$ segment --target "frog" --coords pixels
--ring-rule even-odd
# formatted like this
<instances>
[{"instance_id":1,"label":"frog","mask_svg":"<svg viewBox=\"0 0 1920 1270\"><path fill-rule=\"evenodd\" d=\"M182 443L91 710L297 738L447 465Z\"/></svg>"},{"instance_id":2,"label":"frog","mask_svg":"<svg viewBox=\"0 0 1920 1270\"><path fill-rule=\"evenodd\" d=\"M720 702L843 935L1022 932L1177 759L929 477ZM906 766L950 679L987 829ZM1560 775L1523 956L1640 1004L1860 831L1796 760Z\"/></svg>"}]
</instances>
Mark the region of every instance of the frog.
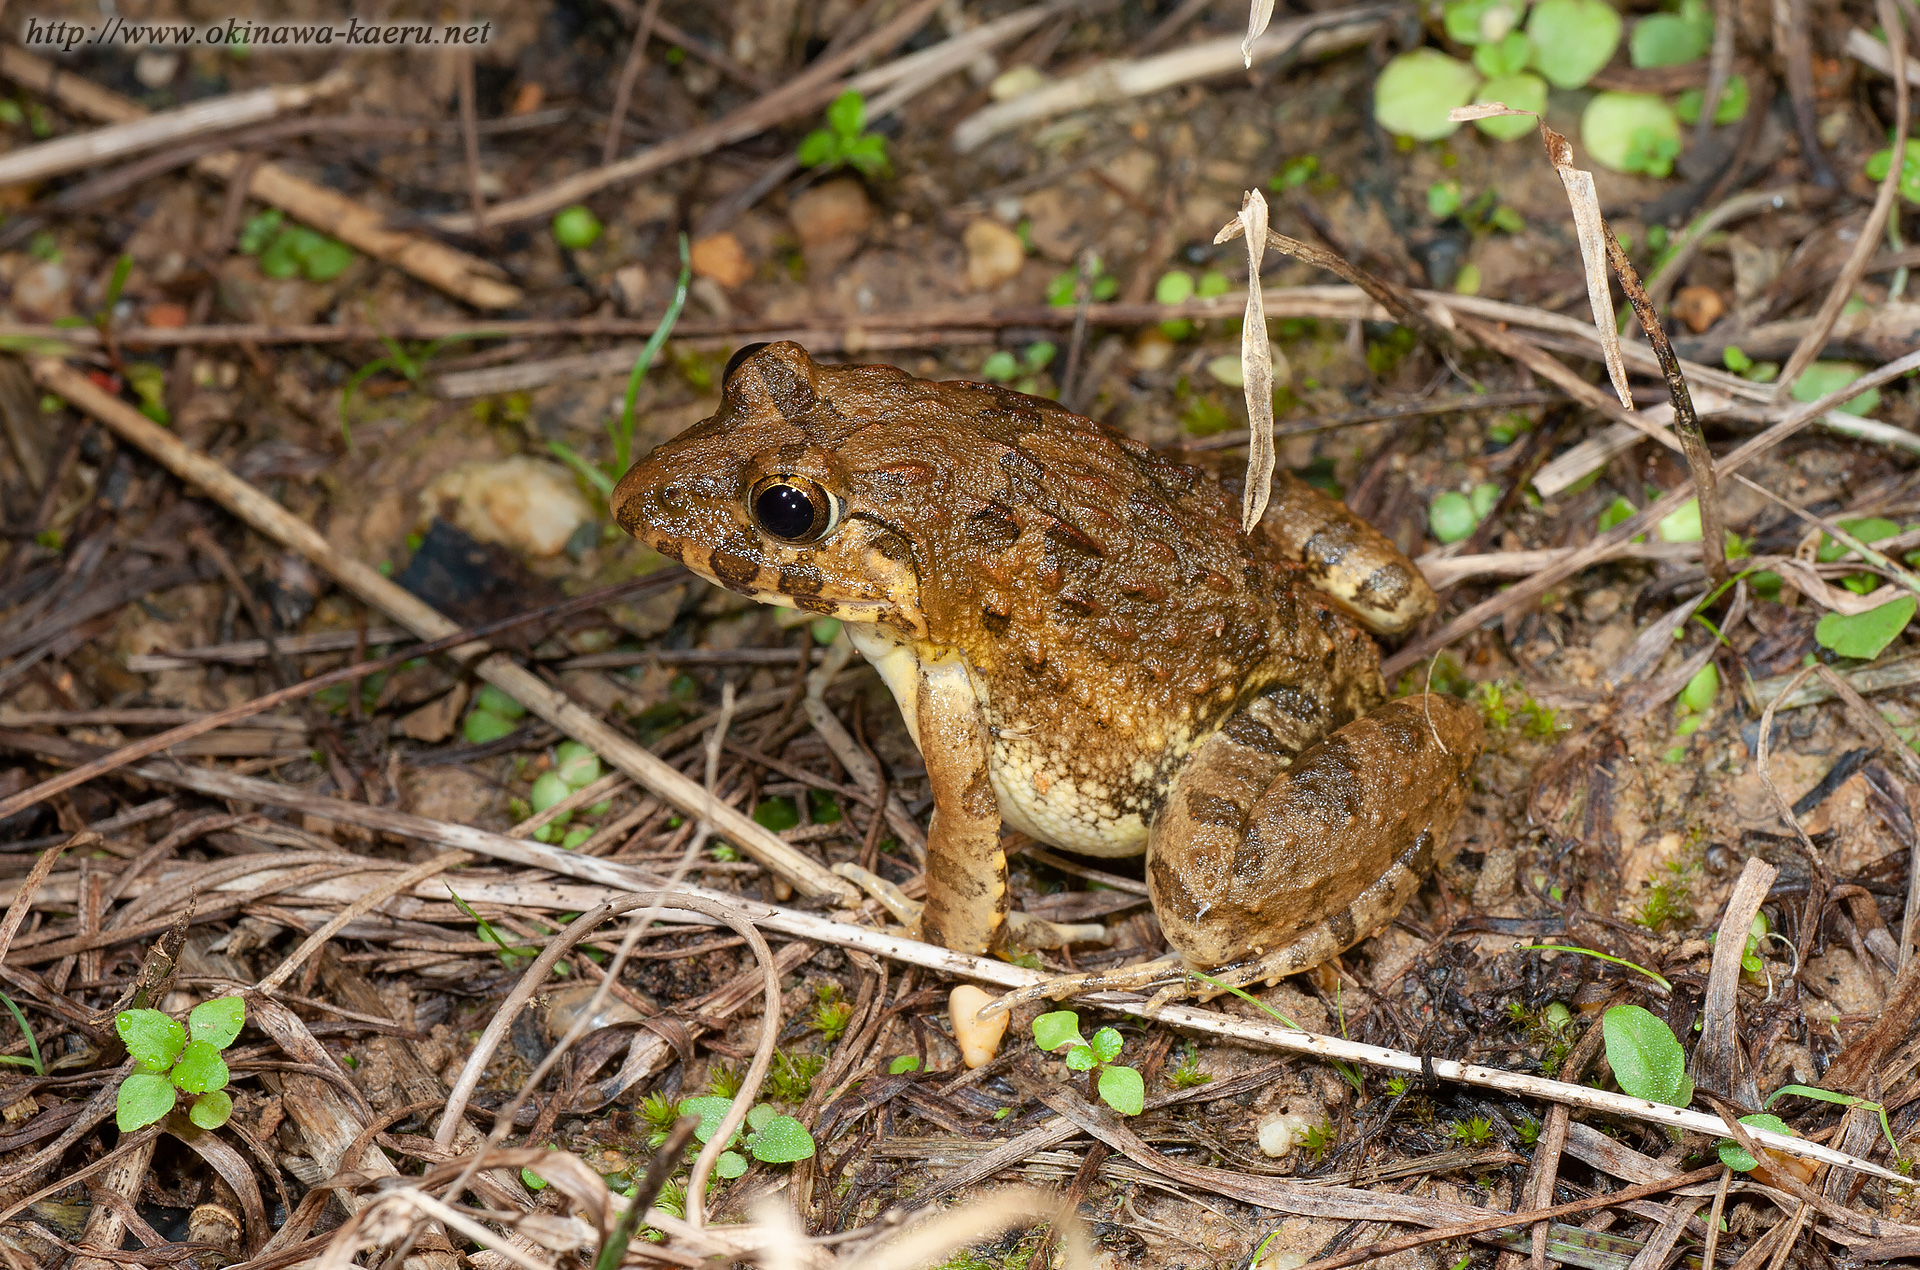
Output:
<instances>
[{"instance_id":1,"label":"frog","mask_svg":"<svg viewBox=\"0 0 1920 1270\"><path fill-rule=\"evenodd\" d=\"M961 953L1002 955L1079 936L1011 910L1005 830L1086 857L1144 856L1145 887L1170 952L1142 963L1050 980L1047 995L1156 986L1157 1000L1254 983L1313 969L1387 926L1438 864L1469 795L1485 732L1478 709L1451 694L1388 696L1375 637L1403 636L1436 607L1435 592L1393 542L1331 496L1281 470L1259 523L1242 531L1242 477L1194 452L1164 452L1049 400L993 384L919 379L891 366L817 363L798 343L782 341L740 349L722 374L717 412L654 449L624 474L610 500L616 522L654 550L716 584L761 602L834 618L889 689L925 764L932 801L918 937Z\"/></svg>"}]
</instances>

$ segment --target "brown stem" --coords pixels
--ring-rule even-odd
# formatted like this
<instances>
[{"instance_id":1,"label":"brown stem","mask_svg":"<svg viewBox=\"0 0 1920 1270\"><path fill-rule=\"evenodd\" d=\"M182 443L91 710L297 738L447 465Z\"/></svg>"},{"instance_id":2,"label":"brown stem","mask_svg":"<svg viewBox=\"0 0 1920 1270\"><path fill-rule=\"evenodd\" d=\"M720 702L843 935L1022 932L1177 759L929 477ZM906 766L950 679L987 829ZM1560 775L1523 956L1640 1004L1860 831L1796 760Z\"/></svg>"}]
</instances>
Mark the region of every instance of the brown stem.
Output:
<instances>
[{"instance_id":1,"label":"brown stem","mask_svg":"<svg viewBox=\"0 0 1920 1270\"><path fill-rule=\"evenodd\" d=\"M1702 527L1702 551L1710 580L1717 589L1728 581L1723 520L1717 489L1714 460L1706 444L1680 364L1656 312L1634 268L1609 225L1603 221L1608 256L1663 371L1675 415L1674 429L1687 459L1695 485Z\"/></svg>"}]
</instances>

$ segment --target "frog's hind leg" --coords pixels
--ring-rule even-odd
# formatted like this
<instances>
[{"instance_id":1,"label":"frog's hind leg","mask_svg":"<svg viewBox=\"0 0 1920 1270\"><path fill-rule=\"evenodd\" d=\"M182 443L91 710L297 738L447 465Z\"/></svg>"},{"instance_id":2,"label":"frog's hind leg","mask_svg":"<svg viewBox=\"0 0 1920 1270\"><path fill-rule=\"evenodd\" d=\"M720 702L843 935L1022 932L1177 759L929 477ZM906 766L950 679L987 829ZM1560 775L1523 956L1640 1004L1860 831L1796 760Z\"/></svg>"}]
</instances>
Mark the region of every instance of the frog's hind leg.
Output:
<instances>
[{"instance_id":1,"label":"frog's hind leg","mask_svg":"<svg viewBox=\"0 0 1920 1270\"><path fill-rule=\"evenodd\" d=\"M1258 530L1289 560L1305 567L1313 586L1333 599L1369 629L1384 635L1401 635L1437 607L1437 597L1419 569L1385 536L1342 504L1283 470L1274 480L1271 498Z\"/></svg>"},{"instance_id":2,"label":"frog's hind leg","mask_svg":"<svg viewBox=\"0 0 1920 1270\"><path fill-rule=\"evenodd\" d=\"M1429 874L1467 798L1467 773L1481 748L1484 733L1477 708L1450 696L1420 695L1389 702L1291 757L1266 728L1244 714L1202 744L1173 785L1151 828L1146 873L1154 907L1169 943L1193 966L1216 967L1211 976L1234 986L1286 976L1322 963L1388 925ZM1162 992L1161 998L1207 990L1204 981L1189 979Z\"/></svg>"}]
</instances>

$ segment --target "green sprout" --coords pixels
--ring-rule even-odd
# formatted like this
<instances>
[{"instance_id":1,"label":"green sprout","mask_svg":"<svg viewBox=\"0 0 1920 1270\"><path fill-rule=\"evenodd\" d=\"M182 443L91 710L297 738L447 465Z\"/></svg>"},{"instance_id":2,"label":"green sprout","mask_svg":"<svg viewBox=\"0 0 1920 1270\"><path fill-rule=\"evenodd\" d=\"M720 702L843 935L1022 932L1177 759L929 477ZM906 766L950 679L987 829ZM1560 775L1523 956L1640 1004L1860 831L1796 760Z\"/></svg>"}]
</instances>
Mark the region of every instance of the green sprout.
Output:
<instances>
[{"instance_id":1,"label":"green sprout","mask_svg":"<svg viewBox=\"0 0 1920 1270\"><path fill-rule=\"evenodd\" d=\"M1176 1089L1187 1089L1210 1083L1213 1077L1201 1067L1196 1044L1190 1040L1184 1046L1179 1058L1169 1075L1169 1083Z\"/></svg>"},{"instance_id":2,"label":"green sprout","mask_svg":"<svg viewBox=\"0 0 1920 1270\"><path fill-rule=\"evenodd\" d=\"M4 1003L23 1033L29 1052L28 1056L0 1055L0 1063L29 1067L33 1070L36 1076L46 1076L47 1069L37 1043L37 1039L24 1014L11 997L0 992L0 1003Z\"/></svg>"},{"instance_id":3,"label":"green sprout","mask_svg":"<svg viewBox=\"0 0 1920 1270\"><path fill-rule=\"evenodd\" d=\"M879 134L866 131L866 108L864 96L856 91L847 91L834 100L826 111L826 127L811 132L801 141L796 158L802 166L827 171L849 165L868 178L886 175L890 170L886 139Z\"/></svg>"},{"instance_id":4,"label":"green sprout","mask_svg":"<svg viewBox=\"0 0 1920 1270\"><path fill-rule=\"evenodd\" d=\"M230 1075L221 1053L238 1037L245 1020L244 1001L236 995L203 1002L190 1011L187 1027L158 1010L139 1009L120 1012L115 1019L116 1029L137 1067L118 1090L116 1120L120 1133L131 1132L161 1120L173 1110L181 1092L193 1096L188 1118L199 1128L213 1130L228 1121L234 1105L226 1089Z\"/></svg>"},{"instance_id":5,"label":"green sprout","mask_svg":"<svg viewBox=\"0 0 1920 1270\"><path fill-rule=\"evenodd\" d=\"M1064 1061L1069 1070L1088 1073L1092 1089L1108 1106L1124 1115L1135 1116L1144 1111L1144 1081L1137 1069L1113 1063L1123 1048L1123 1039L1118 1031L1110 1027L1100 1028L1089 1041L1081 1036L1077 1011L1063 1010L1040 1015L1032 1024L1035 1044L1044 1052L1064 1051Z\"/></svg>"}]
</instances>

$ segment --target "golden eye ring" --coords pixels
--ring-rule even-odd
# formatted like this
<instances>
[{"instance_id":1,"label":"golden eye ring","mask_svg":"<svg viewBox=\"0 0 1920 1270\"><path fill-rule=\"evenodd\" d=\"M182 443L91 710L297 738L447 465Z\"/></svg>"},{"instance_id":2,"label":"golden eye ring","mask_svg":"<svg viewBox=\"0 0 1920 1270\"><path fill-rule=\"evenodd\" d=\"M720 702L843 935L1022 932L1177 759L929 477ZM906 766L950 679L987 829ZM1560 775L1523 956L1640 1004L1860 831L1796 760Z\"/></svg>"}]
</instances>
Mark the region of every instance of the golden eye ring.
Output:
<instances>
[{"instance_id":1,"label":"golden eye ring","mask_svg":"<svg viewBox=\"0 0 1920 1270\"><path fill-rule=\"evenodd\" d=\"M789 473L769 474L756 481L749 492L748 506L757 526L770 537L791 545L804 545L819 541L837 526L841 511L841 502L819 483L808 477Z\"/></svg>"}]
</instances>

